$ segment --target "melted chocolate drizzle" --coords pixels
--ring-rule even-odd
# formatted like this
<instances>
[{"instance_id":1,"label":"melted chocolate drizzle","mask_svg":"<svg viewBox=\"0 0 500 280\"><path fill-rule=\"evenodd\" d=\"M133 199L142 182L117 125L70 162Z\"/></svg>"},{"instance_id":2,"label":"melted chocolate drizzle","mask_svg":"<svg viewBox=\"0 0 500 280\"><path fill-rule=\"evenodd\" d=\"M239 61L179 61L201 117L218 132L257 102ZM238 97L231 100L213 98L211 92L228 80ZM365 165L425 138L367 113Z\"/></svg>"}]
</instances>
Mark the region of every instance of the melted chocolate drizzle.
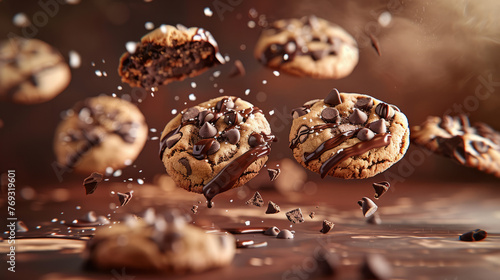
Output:
<instances>
[{"instance_id":1,"label":"melted chocolate drizzle","mask_svg":"<svg viewBox=\"0 0 500 280\"><path fill-rule=\"evenodd\" d=\"M289 147L292 149L296 148L297 145L301 136L315 132L320 131L324 129L331 128L338 126L338 124L334 123L328 123L324 124L318 125L312 127L297 134L291 141L291 143Z\"/></svg>"},{"instance_id":2,"label":"melted chocolate drizzle","mask_svg":"<svg viewBox=\"0 0 500 280\"><path fill-rule=\"evenodd\" d=\"M305 159L304 163L307 164L311 161L316 159L320 157L324 152L338 146L339 145L348 139L354 136L359 131L357 130L351 130L337 135L334 137L322 143L315 151L308 153L304 153L304 159Z\"/></svg>"}]
</instances>

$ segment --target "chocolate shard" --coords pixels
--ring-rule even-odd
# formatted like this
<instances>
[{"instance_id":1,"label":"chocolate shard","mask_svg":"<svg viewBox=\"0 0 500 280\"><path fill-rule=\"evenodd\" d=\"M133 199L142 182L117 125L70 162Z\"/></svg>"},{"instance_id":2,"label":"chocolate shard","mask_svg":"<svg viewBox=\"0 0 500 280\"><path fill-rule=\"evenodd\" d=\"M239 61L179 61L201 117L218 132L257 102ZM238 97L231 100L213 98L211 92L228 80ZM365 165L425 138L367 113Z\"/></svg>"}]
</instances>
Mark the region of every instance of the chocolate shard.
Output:
<instances>
[{"instance_id":1,"label":"chocolate shard","mask_svg":"<svg viewBox=\"0 0 500 280\"><path fill-rule=\"evenodd\" d=\"M363 112L360 110L356 108L354 108L353 112L348 118L350 123L355 124L364 124L367 120L368 116Z\"/></svg>"},{"instance_id":2,"label":"chocolate shard","mask_svg":"<svg viewBox=\"0 0 500 280\"><path fill-rule=\"evenodd\" d=\"M330 123L337 123L340 121L339 112L338 110L334 108L328 107L329 108L325 108L321 113L321 117L325 122Z\"/></svg>"},{"instance_id":3,"label":"chocolate shard","mask_svg":"<svg viewBox=\"0 0 500 280\"><path fill-rule=\"evenodd\" d=\"M378 279L383 280L388 279L392 277L392 267L390 263L386 259L386 258L379 254L369 254L365 256L363 263L361 267L361 272L363 276L363 279Z\"/></svg>"},{"instance_id":4,"label":"chocolate shard","mask_svg":"<svg viewBox=\"0 0 500 280\"><path fill-rule=\"evenodd\" d=\"M487 233L485 230L479 229L475 229L475 230L467 232L461 235L460 234L459 240L462 241L479 241L483 240L487 237Z\"/></svg>"},{"instance_id":5,"label":"chocolate shard","mask_svg":"<svg viewBox=\"0 0 500 280\"><path fill-rule=\"evenodd\" d=\"M277 180L275 179L280 175L281 171L279 168L273 169L269 168L267 170L270 178L270 182L271 181Z\"/></svg>"},{"instance_id":6,"label":"chocolate shard","mask_svg":"<svg viewBox=\"0 0 500 280\"><path fill-rule=\"evenodd\" d=\"M335 106L342 103L342 102L339 91L335 88L331 90L331 91L324 100L325 103L331 105L331 106Z\"/></svg>"},{"instance_id":7,"label":"chocolate shard","mask_svg":"<svg viewBox=\"0 0 500 280\"><path fill-rule=\"evenodd\" d=\"M367 128L362 128L357 134L357 138L362 141L367 141L371 140L375 136L374 132Z\"/></svg>"},{"instance_id":8,"label":"chocolate shard","mask_svg":"<svg viewBox=\"0 0 500 280\"><path fill-rule=\"evenodd\" d=\"M301 209L299 208L291 210L287 212L286 211L286 215L288 219L288 220L294 223L299 223L304 222L304 221Z\"/></svg>"},{"instance_id":9,"label":"chocolate shard","mask_svg":"<svg viewBox=\"0 0 500 280\"><path fill-rule=\"evenodd\" d=\"M239 76L245 76L246 73L245 68L243 64L240 60L235 60L234 63L233 67L228 76L231 78Z\"/></svg>"},{"instance_id":10,"label":"chocolate shard","mask_svg":"<svg viewBox=\"0 0 500 280\"><path fill-rule=\"evenodd\" d=\"M368 127L371 130L376 133L386 133L387 131L386 124L384 119L380 119L376 121L369 124Z\"/></svg>"},{"instance_id":11,"label":"chocolate shard","mask_svg":"<svg viewBox=\"0 0 500 280\"><path fill-rule=\"evenodd\" d=\"M280 206L275 203L271 201L268 202L268 207L265 213L268 214L274 214L280 212Z\"/></svg>"},{"instance_id":12,"label":"chocolate shard","mask_svg":"<svg viewBox=\"0 0 500 280\"><path fill-rule=\"evenodd\" d=\"M375 194L374 197L375 199L379 199L382 195L386 193L390 187L390 183L386 181L381 181L383 182L373 183L373 185L372 185L375 190Z\"/></svg>"},{"instance_id":13,"label":"chocolate shard","mask_svg":"<svg viewBox=\"0 0 500 280\"><path fill-rule=\"evenodd\" d=\"M262 207L264 205L264 201L262 197L258 191L256 191L252 198L251 198L247 201L246 202L247 205L250 204L260 207Z\"/></svg>"},{"instance_id":14,"label":"chocolate shard","mask_svg":"<svg viewBox=\"0 0 500 280\"><path fill-rule=\"evenodd\" d=\"M93 172L90 176L84 179L83 184L85 188L86 192L86 195L93 194L97 187L97 184L101 182L103 178L103 175L97 172Z\"/></svg>"},{"instance_id":15,"label":"chocolate shard","mask_svg":"<svg viewBox=\"0 0 500 280\"><path fill-rule=\"evenodd\" d=\"M197 205L193 205L191 209L191 211L194 213L192 214L196 214L198 211L199 206Z\"/></svg>"},{"instance_id":16,"label":"chocolate shard","mask_svg":"<svg viewBox=\"0 0 500 280\"><path fill-rule=\"evenodd\" d=\"M129 203L133 196L133 191L131 191L129 192L124 193L118 192L116 193L118 196L120 204L120 206L124 206Z\"/></svg>"},{"instance_id":17,"label":"chocolate shard","mask_svg":"<svg viewBox=\"0 0 500 280\"><path fill-rule=\"evenodd\" d=\"M181 139L183 134L180 132L173 135L168 138L167 138L166 142L167 148L171 148Z\"/></svg>"},{"instance_id":18,"label":"chocolate shard","mask_svg":"<svg viewBox=\"0 0 500 280\"><path fill-rule=\"evenodd\" d=\"M372 98L370 97L368 97L358 98L354 106L359 109L364 110L369 110L373 107L374 103Z\"/></svg>"},{"instance_id":19,"label":"chocolate shard","mask_svg":"<svg viewBox=\"0 0 500 280\"><path fill-rule=\"evenodd\" d=\"M264 235L273 236L277 236L279 234L280 230L275 226L269 228L264 231Z\"/></svg>"},{"instance_id":20,"label":"chocolate shard","mask_svg":"<svg viewBox=\"0 0 500 280\"><path fill-rule=\"evenodd\" d=\"M327 220L324 220L322 225L322 229L319 231L324 234L325 234L329 232L331 230L332 230L335 224Z\"/></svg>"},{"instance_id":21,"label":"chocolate shard","mask_svg":"<svg viewBox=\"0 0 500 280\"><path fill-rule=\"evenodd\" d=\"M199 131L199 136L202 138L211 138L216 136L217 134L217 130L215 127L215 126L208 122L205 122L202 126Z\"/></svg>"},{"instance_id":22,"label":"chocolate shard","mask_svg":"<svg viewBox=\"0 0 500 280\"><path fill-rule=\"evenodd\" d=\"M224 137L227 139L230 144L236 144L239 142L240 138L240 133L238 129L234 129L234 128L229 130L224 133Z\"/></svg>"},{"instance_id":23,"label":"chocolate shard","mask_svg":"<svg viewBox=\"0 0 500 280\"><path fill-rule=\"evenodd\" d=\"M363 210L363 215L366 217L368 217L372 215L377 211L378 207L372 200L367 197L364 197L359 201L358 202L359 205L361 201L362 212Z\"/></svg>"},{"instance_id":24,"label":"chocolate shard","mask_svg":"<svg viewBox=\"0 0 500 280\"><path fill-rule=\"evenodd\" d=\"M277 234L276 238L281 239L293 239L294 237L294 235L290 230L284 229L282 230Z\"/></svg>"}]
</instances>

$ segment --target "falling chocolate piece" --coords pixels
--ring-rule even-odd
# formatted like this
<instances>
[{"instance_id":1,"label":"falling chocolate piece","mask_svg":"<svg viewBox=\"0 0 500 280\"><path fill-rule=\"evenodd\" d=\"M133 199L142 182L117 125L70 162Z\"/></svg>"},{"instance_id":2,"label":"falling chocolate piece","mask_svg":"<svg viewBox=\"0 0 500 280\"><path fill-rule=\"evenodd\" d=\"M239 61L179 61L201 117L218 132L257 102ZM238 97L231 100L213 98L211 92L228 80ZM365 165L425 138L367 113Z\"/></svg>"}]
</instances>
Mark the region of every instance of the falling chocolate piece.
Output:
<instances>
[{"instance_id":1,"label":"falling chocolate piece","mask_svg":"<svg viewBox=\"0 0 500 280\"><path fill-rule=\"evenodd\" d=\"M25 223L22 221L17 221L16 224L16 232L28 232L29 230Z\"/></svg>"},{"instance_id":2,"label":"falling chocolate piece","mask_svg":"<svg viewBox=\"0 0 500 280\"><path fill-rule=\"evenodd\" d=\"M325 234L329 232L331 230L332 230L335 224L327 220L324 220L322 225L322 229L319 231L324 234Z\"/></svg>"},{"instance_id":3,"label":"falling chocolate piece","mask_svg":"<svg viewBox=\"0 0 500 280\"><path fill-rule=\"evenodd\" d=\"M360 110L356 108L354 108L353 112L348 118L350 123L355 124L364 124L367 120L368 116L363 112Z\"/></svg>"},{"instance_id":4,"label":"falling chocolate piece","mask_svg":"<svg viewBox=\"0 0 500 280\"><path fill-rule=\"evenodd\" d=\"M391 119L394 115L395 113L393 108L387 104L385 103L380 103L376 106L375 110L376 114L385 119Z\"/></svg>"},{"instance_id":5,"label":"falling chocolate piece","mask_svg":"<svg viewBox=\"0 0 500 280\"><path fill-rule=\"evenodd\" d=\"M191 211L194 213L192 214L196 214L198 211L199 206L197 205L193 205L191 209Z\"/></svg>"},{"instance_id":6,"label":"falling chocolate piece","mask_svg":"<svg viewBox=\"0 0 500 280\"><path fill-rule=\"evenodd\" d=\"M373 106L374 105L373 100L371 97L364 97L357 99L357 100L354 106L359 109L364 110L370 110Z\"/></svg>"},{"instance_id":7,"label":"falling chocolate piece","mask_svg":"<svg viewBox=\"0 0 500 280\"><path fill-rule=\"evenodd\" d=\"M373 139L374 135L375 135L374 132L367 128L362 128L357 134L357 138L362 141L368 141L372 139Z\"/></svg>"},{"instance_id":8,"label":"falling chocolate piece","mask_svg":"<svg viewBox=\"0 0 500 280\"><path fill-rule=\"evenodd\" d=\"M85 178L83 184L86 190L86 195L93 194L97 187L97 184L101 182L103 178L103 175L97 172L93 172L89 177Z\"/></svg>"},{"instance_id":9,"label":"falling chocolate piece","mask_svg":"<svg viewBox=\"0 0 500 280\"><path fill-rule=\"evenodd\" d=\"M182 136L182 132L181 134L180 132L173 135L168 138L167 138L166 142L167 146L169 149L173 147L181 138Z\"/></svg>"},{"instance_id":10,"label":"falling chocolate piece","mask_svg":"<svg viewBox=\"0 0 500 280\"><path fill-rule=\"evenodd\" d=\"M369 254L365 256L363 263L361 267L361 272L363 276L363 279L372 279L383 280L391 278L392 274L392 267L390 263L386 259L386 258L379 254Z\"/></svg>"},{"instance_id":11,"label":"falling chocolate piece","mask_svg":"<svg viewBox=\"0 0 500 280\"><path fill-rule=\"evenodd\" d=\"M384 181L377 183L373 183L373 185L372 185L375 190L375 194L374 197L375 199L379 199L383 194L387 192L390 187L390 183L386 181Z\"/></svg>"},{"instance_id":12,"label":"falling chocolate piece","mask_svg":"<svg viewBox=\"0 0 500 280\"><path fill-rule=\"evenodd\" d=\"M234 129L234 128L229 130L225 132L224 131L224 136L228 141L231 144L236 144L239 142L240 138L240 133L238 129Z\"/></svg>"},{"instance_id":13,"label":"falling chocolate piece","mask_svg":"<svg viewBox=\"0 0 500 280\"><path fill-rule=\"evenodd\" d=\"M376 121L369 124L368 127L371 130L376 133L386 133L387 131L386 124L384 119L380 119Z\"/></svg>"},{"instance_id":14,"label":"falling chocolate piece","mask_svg":"<svg viewBox=\"0 0 500 280\"><path fill-rule=\"evenodd\" d=\"M329 108L325 108L321 113L321 117L325 122L330 123L337 123L340 121L339 112L338 110L334 108L328 107Z\"/></svg>"},{"instance_id":15,"label":"falling chocolate piece","mask_svg":"<svg viewBox=\"0 0 500 280\"><path fill-rule=\"evenodd\" d=\"M230 73L229 72L229 77L232 78L238 76L245 76L246 73L245 68L243 64L240 60L235 60L234 63L234 65Z\"/></svg>"},{"instance_id":16,"label":"falling chocolate piece","mask_svg":"<svg viewBox=\"0 0 500 280\"><path fill-rule=\"evenodd\" d=\"M363 197L362 200L359 201L358 204L361 202L362 212L363 210L363 215L366 217L368 217L372 215L377 211L378 207L372 200L367 197Z\"/></svg>"},{"instance_id":17,"label":"falling chocolate piece","mask_svg":"<svg viewBox=\"0 0 500 280\"><path fill-rule=\"evenodd\" d=\"M309 216L312 220L315 216L315 212L312 211L309 215Z\"/></svg>"},{"instance_id":18,"label":"falling chocolate piece","mask_svg":"<svg viewBox=\"0 0 500 280\"><path fill-rule=\"evenodd\" d=\"M460 241L479 241L483 240L487 237L487 233L485 230L479 229L475 229L475 230L467 232L461 235L459 238Z\"/></svg>"},{"instance_id":19,"label":"falling chocolate piece","mask_svg":"<svg viewBox=\"0 0 500 280\"><path fill-rule=\"evenodd\" d=\"M277 236L279 234L280 230L276 226L272 226L274 227L271 227L265 230L264 235L273 236Z\"/></svg>"},{"instance_id":20,"label":"falling chocolate piece","mask_svg":"<svg viewBox=\"0 0 500 280\"><path fill-rule=\"evenodd\" d=\"M202 138L211 138L216 136L217 134L217 130L215 127L215 126L208 122L205 122L202 126L199 131L199 136Z\"/></svg>"},{"instance_id":21,"label":"falling chocolate piece","mask_svg":"<svg viewBox=\"0 0 500 280\"><path fill-rule=\"evenodd\" d=\"M181 122L186 122L190 120L194 119L198 116L200 112L198 108L194 107L190 107L192 108L187 109L187 111L182 114Z\"/></svg>"},{"instance_id":22,"label":"falling chocolate piece","mask_svg":"<svg viewBox=\"0 0 500 280\"><path fill-rule=\"evenodd\" d=\"M133 196L133 191L131 191L129 192L124 193L118 192L116 193L118 196L120 204L120 206L124 206L129 203Z\"/></svg>"},{"instance_id":23,"label":"falling chocolate piece","mask_svg":"<svg viewBox=\"0 0 500 280\"><path fill-rule=\"evenodd\" d=\"M265 213L268 214L274 214L280 212L280 206L275 203L271 201L268 202L268 207Z\"/></svg>"},{"instance_id":24,"label":"falling chocolate piece","mask_svg":"<svg viewBox=\"0 0 500 280\"><path fill-rule=\"evenodd\" d=\"M280 175L281 171L279 168L273 169L269 168L267 169L270 179L270 181L273 181Z\"/></svg>"},{"instance_id":25,"label":"falling chocolate piece","mask_svg":"<svg viewBox=\"0 0 500 280\"><path fill-rule=\"evenodd\" d=\"M370 33L369 35L372 47L373 47L379 56L381 56L381 53L378 39L372 34Z\"/></svg>"},{"instance_id":26,"label":"falling chocolate piece","mask_svg":"<svg viewBox=\"0 0 500 280\"><path fill-rule=\"evenodd\" d=\"M342 103L342 102L339 91L335 88L331 90L331 91L324 100L325 103L330 105L335 106Z\"/></svg>"},{"instance_id":27,"label":"falling chocolate piece","mask_svg":"<svg viewBox=\"0 0 500 280\"><path fill-rule=\"evenodd\" d=\"M247 205L250 204L260 207L262 207L264 205L264 201L262 197L258 191L256 191L252 198L251 198L247 201L246 202Z\"/></svg>"},{"instance_id":28,"label":"falling chocolate piece","mask_svg":"<svg viewBox=\"0 0 500 280\"><path fill-rule=\"evenodd\" d=\"M378 225L382 223L382 221L379 214L377 213L372 214L374 215L369 216L366 220L367 223L370 224Z\"/></svg>"},{"instance_id":29,"label":"falling chocolate piece","mask_svg":"<svg viewBox=\"0 0 500 280\"><path fill-rule=\"evenodd\" d=\"M291 210L287 212L286 211L286 215L288 219L288 220L294 223L299 223L304 222L304 221L301 209L299 208Z\"/></svg>"},{"instance_id":30,"label":"falling chocolate piece","mask_svg":"<svg viewBox=\"0 0 500 280\"><path fill-rule=\"evenodd\" d=\"M282 230L277 234L276 238L281 239L293 239L294 237L294 235L290 230L284 229Z\"/></svg>"}]
</instances>

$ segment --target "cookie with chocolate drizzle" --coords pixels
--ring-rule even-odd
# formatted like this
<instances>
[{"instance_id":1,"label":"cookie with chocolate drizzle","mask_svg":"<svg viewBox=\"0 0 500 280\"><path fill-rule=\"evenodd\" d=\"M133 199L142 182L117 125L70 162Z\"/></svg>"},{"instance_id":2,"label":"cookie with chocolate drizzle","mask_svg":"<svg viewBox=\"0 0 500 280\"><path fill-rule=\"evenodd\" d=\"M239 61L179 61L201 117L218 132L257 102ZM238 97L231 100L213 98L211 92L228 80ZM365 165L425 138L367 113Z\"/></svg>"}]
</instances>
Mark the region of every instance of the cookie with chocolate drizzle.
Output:
<instances>
[{"instance_id":1,"label":"cookie with chocolate drizzle","mask_svg":"<svg viewBox=\"0 0 500 280\"><path fill-rule=\"evenodd\" d=\"M131 87L141 87L149 89L175 81L181 81L188 77L193 77L218 64L224 64L225 60L219 51L218 45L211 33L203 28L192 27L188 28L180 24L175 27L170 25L163 25L142 37L141 41L137 44L133 53L126 52L121 56L118 71L119 74L122 78L122 82L128 83Z\"/></svg>"},{"instance_id":2,"label":"cookie with chocolate drizzle","mask_svg":"<svg viewBox=\"0 0 500 280\"><path fill-rule=\"evenodd\" d=\"M222 96L184 110L167 124L162 134L160 144L160 158L164 163L167 173L176 181L177 185L189 191L203 194L207 198L209 208L211 199L218 194L242 185L257 175L259 171L264 165L271 150L271 143L276 139L271 133L270 126L261 110L249 103L239 98L230 96Z\"/></svg>"},{"instance_id":3,"label":"cookie with chocolate drizzle","mask_svg":"<svg viewBox=\"0 0 500 280\"><path fill-rule=\"evenodd\" d=\"M279 70L297 76L307 76L320 79L340 79L350 74L358 63L359 54L357 44L353 37L349 34L341 27L326 20L312 16L308 16L300 19L285 19L276 21L270 24L267 28L263 30L255 48L254 55L262 64L270 68Z\"/></svg>"},{"instance_id":4,"label":"cookie with chocolate drizzle","mask_svg":"<svg viewBox=\"0 0 500 280\"><path fill-rule=\"evenodd\" d=\"M352 93L340 93L337 89L333 89L324 100L313 100L298 108L292 110L293 123L289 137L290 147L296 160L309 170L320 174L323 179L326 175L347 179L357 179L368 178L384 171L403 157L409 145L409 131L407 118L396 106L388 104L367 95Z\"/></svg>"},{"instance_id":5,"label":"cookie with chocolate drizzle","mask_svg":"<svg viewBox=\"0 0 500 280\"><path fill-rule=\"evenodd\" d=\"M65 112L64 118L57 127L54 139L54 148L58 163L60 167L69 170L73 169L83 173L98 172L105 173L107 166L115 170L131 164L141 151L147 139L148 131L144 117L138 108L131 103L122 99L108 96L99 96L86 99L78 103L71 109Z\"/></svg>"}]
</instances>

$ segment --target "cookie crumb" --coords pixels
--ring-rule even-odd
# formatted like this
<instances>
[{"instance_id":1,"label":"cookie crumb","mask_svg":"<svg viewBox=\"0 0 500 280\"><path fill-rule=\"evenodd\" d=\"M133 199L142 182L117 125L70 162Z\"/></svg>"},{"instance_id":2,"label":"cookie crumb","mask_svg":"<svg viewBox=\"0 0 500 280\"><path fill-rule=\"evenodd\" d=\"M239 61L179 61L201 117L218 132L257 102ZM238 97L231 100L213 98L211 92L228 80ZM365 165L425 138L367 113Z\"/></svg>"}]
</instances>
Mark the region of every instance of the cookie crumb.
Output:
<instances>
[{"instance_id":1,"label":"cookie crumb","mask_svg":"<svg viewBox=\"0 0 500 280\"><path fill-rule=\"evenodd\" d=\"M382 195L386 193L390 187L390 183L386 181L384 181L377 183L373 183L373 188L375 189L375 193L374 197L375 199L379 199Z\"/></svg>"},{"instance_id":2,"label":"cookie crumb","mask_svg":"<svg viewBox=\"0 0 500 280\"><path fill-rule=\"evenodd\" d=\"M246 204L251 204L256 206L261 207L264 205L264 201L262 197L258 191L256 191L253 197L247 201L246 200Z\"/></svg>"},{"instance_id":3,"label":"cookie crumb","mask_svg":"<svg viewBox=\"0 0 500 280\"><path fill-rule=\"evenodd\" d=\"M327 220L324 220L323 222L322 229L319 231L324 234L325 234L329 232L331 230L332 230L335 224Z\"/></svg>"},{"instance_id":4,"label":"cookie crumb","mask_svg":"<svg viewBox=\"0 0 500 280\"><path fill-rule=\"evenodd\" d=\"M93 194L97 187L97 184L101 182L103 178L103 176L102 174L97 172L93 172L89 177L85 178L83 182L83 186L84 186L86 191L86 195Z\"/></svg>"},{"instance_id":5,"label":"cookie crumb","mask_svg":"<svg viewBox=\"0 0 500 280\"><path fill-rule=\"evenodd\" d=\"M459 238L460 241L479 241L483 240L487 237L487 233L485 230L479 229L475 229L475 230L467 232L461 235Z\"/></svg>"},{"instance_id":6,"label":"cookie crumb","mask_svg":"<svg viewBox=\"0 0 500 280\"><path fill-rule=\"evenodd\" d=\"M118 192L116 193L118 196L120 204L120 206L124 206L129 203L133 196L133 191L131 191L129 192L124 193Z\"/></svg>"},{"instance_id":7,"label":"cookie crumb","mask_svg":"<svg viewBox=\"0 0 500 280\"><path fill-rule=\"evenodd\" d=\"M309 217L312 219L314 219L315 215L315 213L313 210L311 213L310 211Z\"/></svg>"},{"instance_id":8,"label":"cookie crumb","mask_svg":"<svg viewBox=\"0 0 500 280\"><path fill-rule=\"evenodd\" d=\"M294 223L299 223L304 222L304 221L301 209L299 208L291 210L287 212L286 211L286 215L288 219L288 220Z\"/></svg>"},{"instance_id":9,"label":"cookie crumb","mask_svg":"<svg viewBox=\"0 0 500 280\"><path fill-rule=\"evenodd\" d=\"M268 207L266 211L266 214L274 214L280 212L280 206L275 203L271 201L268 202Z\"/></svg>"},{"instance_id":10,"label":"cookie crumb","mask_svg":"<svg viewBox=\"0 0 500 280\"><path fill-rule=\"evenodd\" d=\"M194 213L192 214L196 214L198 211L199 206L197 205L193 205L191 211Z\"/></svg>"},{"instance_id":11,"label":"cookie crumb","mask_svg":"<svg viewBox=\"0 0 500 280\"><path fill-rule=\"evenodd\" d=\"M267 171L268 169L269 178L270 176L270 181L274 181L280 174L281 170L278 168L274 169L268 168Z\"/></svg>"}]
</instances>

